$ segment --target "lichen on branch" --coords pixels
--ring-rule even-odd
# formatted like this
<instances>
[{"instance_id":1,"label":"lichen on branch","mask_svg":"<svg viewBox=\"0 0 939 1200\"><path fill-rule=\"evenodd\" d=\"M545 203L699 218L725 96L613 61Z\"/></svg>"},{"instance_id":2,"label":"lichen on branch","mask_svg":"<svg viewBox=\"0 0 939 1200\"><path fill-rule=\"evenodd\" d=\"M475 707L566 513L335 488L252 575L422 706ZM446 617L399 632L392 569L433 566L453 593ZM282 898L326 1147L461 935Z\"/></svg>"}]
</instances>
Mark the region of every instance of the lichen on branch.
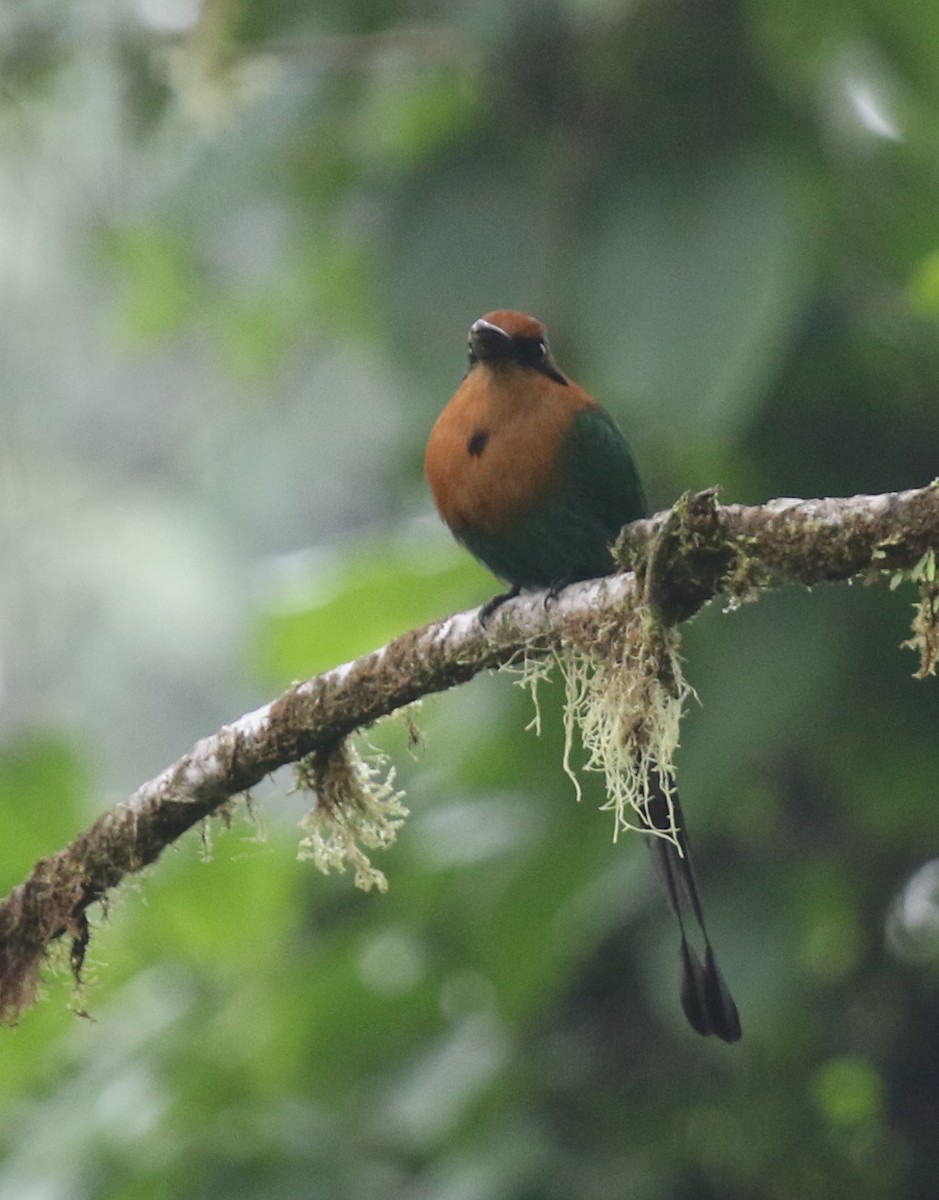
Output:
<instances>
[{"instance_id":1,"label":"lichen on branch","mask_svg":"<svg viewBox=\"0 0 939 1200\"><path fill-rule=\"evenodd\" d=\"M650 830L647 812L657 788L669 799L674 783L673 756L678 746L680 722L685 702L692 690L683 677L678 652L678 630L664 626L637 595L617 612L610 612L602 622L585 617L568 622L555 659L564 683L565 754L564 767L580 797L580 784L570 758L578 734L585 754L584 770L603 773L607 798L600 810L614 813L614 841L624 831L654 832L677 842L676 829Z\"/></svg>"},{"instance_id":2,"label":"lichen on branch","mask_svg":"<svg viewBox=\"0 0 939 1200\"><path fill-rule=\"evenodd\" d=\"M369 761L347 740L308 756L297 765L298 788L313 793L313 805L301 822L305 835L299 846L298 858L311 860L324 875L353 866L355 886L369 891L373 886L383 893L389 887L384 873L373 865L365 850L387 850L394 844L398 830L409 813L403 802L403 793L394 789L395 769L377 752Z\"/></svg>"},{"instance_id":3,"label":"lichen on branch","mask_svg":"<svg viewBox=\"0 0 939 1200\"><path fill-rule=\"evenodd\" d=\"M353 759L330 759L351 734L425 696L465 683L479 673L525 658L562 661L576 644L580 659L567 659L568 685L590 765L612 770L612 793L619 787L626 823L635 788L616 763L644 757L667 763L685 694L670 630L718 594L734 601L784 583L811 584L857 577L867 580L918 570L919 599L913 641L921 656L920 675L933 673L939 656L939 599L934 556L939 547L939 483L887 495L811 500L777 499L757 508L718 504L714 490L682 498L672 511L627 527L616 546L623 572L607 579L572 585L547 605L543 594L526 595L505 603L484 626L476 609L405 633L386 646L287 690L281 697L208 736L124 802L104 813L68 846L41 861L0 904L0 1020L12 1022L34 1001L49 946L62 937L70 941L73 967L79 973L89 934L87 912L127 876L156 861L165 848L279 767L323 754L322 769L311 772L319 797L332 794L331 772L362 779ZM332 829L314 824L308 849L325 864L339 857L369 874L348 848L345 807L333 807ZM365 785L362 827L380 845L399 818L388 796L376 799ZM641 595L657 623L659 642L646 640L646 631L616 624ZM388 801L381 820L369 806Z\"/></svg>"},{"instance_id":4,"label":"lichen on branch","mask_svg":"<svg viewBox=\"0 0 939 1200\"><path fill-rule=\"evenodd\" d=\"M937 571L936 552L930 549L908 575L918 588L919 600L915 606L912 627L913 636L902 644L903 648L913 649L919 655L920 667L914 674L916 678L922 679L935 674L939 657L939 571ZM891 582L891 586L903 579L903 573L898 573Z\"/></svg>"}]
</instances>

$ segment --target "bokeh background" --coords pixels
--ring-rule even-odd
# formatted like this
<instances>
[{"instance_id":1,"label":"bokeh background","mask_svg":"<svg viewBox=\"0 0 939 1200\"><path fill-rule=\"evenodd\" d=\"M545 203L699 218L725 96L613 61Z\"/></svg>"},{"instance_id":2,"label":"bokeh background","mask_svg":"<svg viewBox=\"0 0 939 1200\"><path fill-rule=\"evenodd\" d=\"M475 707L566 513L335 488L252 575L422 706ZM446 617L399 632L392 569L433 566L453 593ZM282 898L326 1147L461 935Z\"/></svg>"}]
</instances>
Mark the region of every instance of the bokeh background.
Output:
<instances>
[{"instance_id":1,"label":"bokeh background","mask_svg":"<svg viewBox=\"0 0 939 1200\"><path fill-rule=\"evenodd\" d=\"M2 0L0 33L0 889L208 733L297 680L491 594L494 583L438 527L420 473L425 434L463 372L467 325L488 308L522 307L547 321L560 364L606 403L629 434L656 508L686 489L719 484L728 502L921 486L939 473L939 7L931 0L321 0ZM0 1038L0 1196L26 1200L321 1197L325 1200L665 1200L934 1197L939 1166L939 691L904 650L914 591L878 585L777 592L730 614L713 605L685 631L686 670L700 697L685 724L679 770L715 943L741 1009L746 1036L736 1048L696 1038L679 1013L676 935L638 840L614 844L596 778L579 807L561 770L558 689L545 690L543 735L530 732L531 702L507 677L482 678L413 712L420 743L400 718L369 734L394 761L413 815L382 862L391 891L364 894L295 860L304 803L285 773L256 795L255 814L186 838L100 916L83 991L51 963L47 999Z\"/></svg>"}]
</instances>

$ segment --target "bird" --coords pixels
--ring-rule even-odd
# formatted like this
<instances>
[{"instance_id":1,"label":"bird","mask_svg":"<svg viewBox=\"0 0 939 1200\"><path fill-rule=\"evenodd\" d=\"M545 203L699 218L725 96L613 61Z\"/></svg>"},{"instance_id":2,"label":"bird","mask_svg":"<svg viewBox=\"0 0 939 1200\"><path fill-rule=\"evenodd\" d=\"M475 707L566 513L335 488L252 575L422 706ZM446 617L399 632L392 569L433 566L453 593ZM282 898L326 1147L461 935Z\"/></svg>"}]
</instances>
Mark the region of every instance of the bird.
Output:
<instances>
[{"instance_id":1,"label":"bird","mask_svg":"<svg viewBox=\"0 0 939 1200\"><path fill-rule=\"evenodd\" d=\"M426 448L425 473L437 511L460 544L510 588L485 604L480 613L484 623L501 604L524 591L546 589L550 598L570 583L610 575L616 568L610 547L625 524L649 515L641 480L630 448L614 419L591 395L559 370L550 350L544 324L533 316L503 308L486 314L469 326L469 367L457 390L432 427ZM731 1043L742 1037L738 1010L718 966L705 923L678 794L654 771L644 816L654 865L680 929L681 1007L695 1032ZM687 931L695 925L705 953L701 957Z\"/></svg>"}]
</instances>

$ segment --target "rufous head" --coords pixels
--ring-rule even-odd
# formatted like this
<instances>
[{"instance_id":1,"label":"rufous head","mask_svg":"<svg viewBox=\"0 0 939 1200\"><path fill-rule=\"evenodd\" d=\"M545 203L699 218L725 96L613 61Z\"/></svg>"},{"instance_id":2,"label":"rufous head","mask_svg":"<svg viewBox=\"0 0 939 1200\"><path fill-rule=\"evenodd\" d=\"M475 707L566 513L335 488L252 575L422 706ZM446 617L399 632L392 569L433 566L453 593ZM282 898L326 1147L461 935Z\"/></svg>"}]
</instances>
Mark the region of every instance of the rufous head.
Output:
<instances>
[{"instance_id":1,"label":"rufous head","mask_svg":"<svg viewBox=\"0 0 939 1200\"><path fill-rule=\"evenodd\" d=\"M551 355L544 325L534 317L512 310L495 310L480 318L471 325L469 332L469 357L470 369L480 364L497 368L502 367L535 370L565 386L568 382L558 369Z\"/></svg>"}]
</instances>

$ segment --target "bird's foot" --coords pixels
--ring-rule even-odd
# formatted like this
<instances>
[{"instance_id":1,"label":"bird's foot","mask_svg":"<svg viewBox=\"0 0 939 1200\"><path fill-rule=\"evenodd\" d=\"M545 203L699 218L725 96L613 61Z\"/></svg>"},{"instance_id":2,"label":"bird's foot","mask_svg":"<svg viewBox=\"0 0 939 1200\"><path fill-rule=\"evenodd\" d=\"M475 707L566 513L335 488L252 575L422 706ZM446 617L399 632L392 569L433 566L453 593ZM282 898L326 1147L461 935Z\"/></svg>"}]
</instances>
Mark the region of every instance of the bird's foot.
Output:
<instances>
[{"instance_id":1,"label":"bird's foot","mask_svg":"<svg viewBox=\"0 0 939 1200\"><path fill-rule=\"evenodd\" d=\"M543 603L544 609L547 610L552 604L558 600L560 594L568 585L571 581L568 577L554 582L546 591Z\"/></svg>"},{"instance_id":2,"label":"bird's foot","mask_svg":"<svg viewBox=\"0 0 939 1200\"><path fill-rule=\"evenodd\" d=\"M499 607L508 601L515 598L520 594L521 590L520 586L516 585L506 592L498 594L485 603L480 610L480 623L485 627L491 617Z\"/></svg>"}]
</instances>

